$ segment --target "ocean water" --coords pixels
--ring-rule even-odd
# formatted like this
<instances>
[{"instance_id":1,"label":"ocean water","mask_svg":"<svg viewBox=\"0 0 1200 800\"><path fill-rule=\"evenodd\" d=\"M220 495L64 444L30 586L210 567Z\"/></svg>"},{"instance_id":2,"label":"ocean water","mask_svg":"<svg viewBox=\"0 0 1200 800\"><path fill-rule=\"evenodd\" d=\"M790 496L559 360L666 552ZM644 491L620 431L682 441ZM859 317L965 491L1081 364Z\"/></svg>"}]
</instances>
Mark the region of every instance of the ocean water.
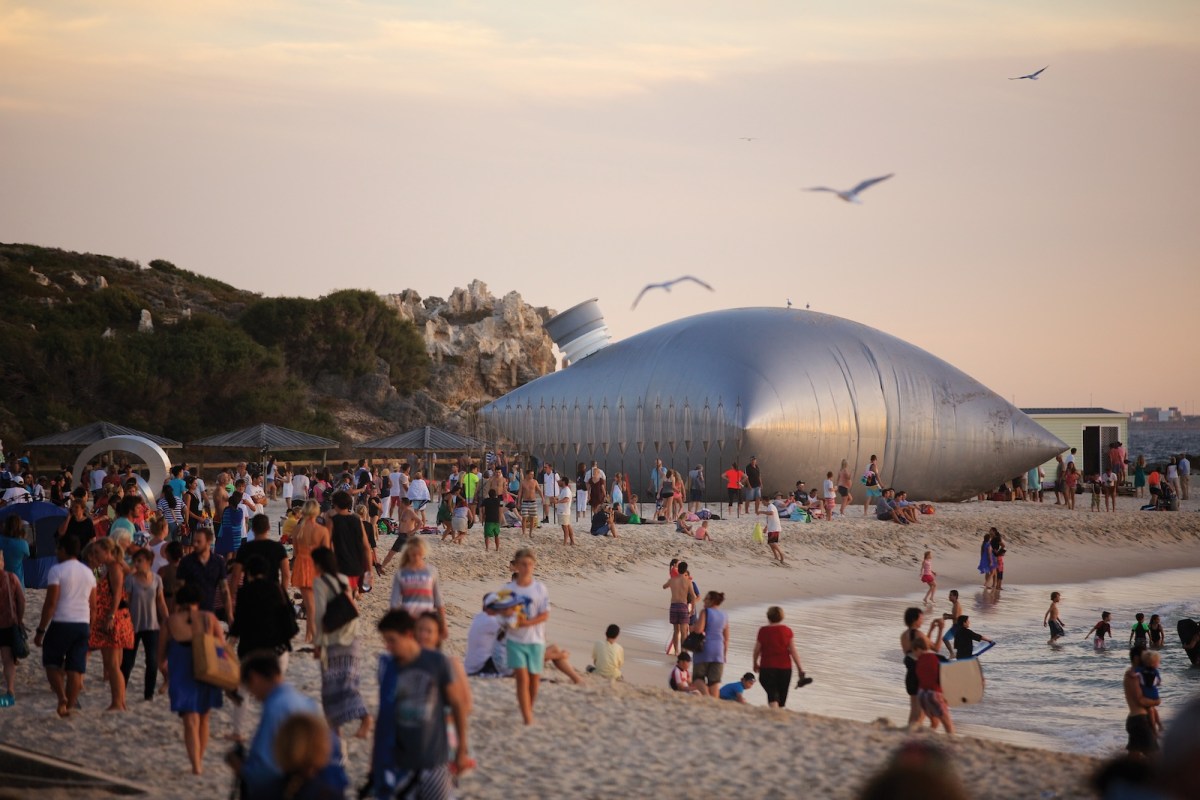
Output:
<instances>
[{"instance_id":1,"label":"ocean water","mask_svg":"<svg viewBox=\"0 0 1200 800\"><path fill-rule=\"evenodd\" d=\"M1139 455L1145 455L1148 463L1165 463L1169 457L1181 453L1189 453L1195 462L1200 454L1200 427L1179 428L1170 426L1158 426L1134 425L1130 428L1127 448L1131 462Z\"/></svg>"},{"instance_id":2,"label":"ocean water","mask_svg":"<svg viewBox=\"0 0 1200 800\"><path fill-rule=\"evenodd\" d=\"M997 601L974 586L939 586L936 606L926 614L927 622L949 610L946 593L957 587L974 630L998 642L982 659L987 689L982 704L952 709L956 727L962 733L1041 748L1103 756L1123 748L1125 740L1122 677L1128 663L1127 643L1135 612L1162 615L1167 644L1162 653L1162 715L1165 720L1189 698L1200 692L1200 669L1191 668L1174 629L1178 620L1185 617L1200 619L1200 569L1185 569L1078 584L1035 586L1013 584L1002 591ZM785 621L795 632L802 663L815 683L789 695L788 708L868 722L884 717L897 726L907 721L908 699L903 687L904 669L899 644L905 608L919 604L920 592L901 600L848 596L783 603ZM765 620L766 605L729 608L731 640L725 682L736 680L750 668L754 637ZM1052 648L1042 621L1052 590L1064 593L1060 609L1068 635ZM1097 653L1083 636L1105 610L1111 611L1114 631L1110 650ZM632 627L627 634L660 644L670 638L669 625L655 621ZM746 695L752 703L765 704L765 693L757 686Z\"/></svg>"}]
</instances>

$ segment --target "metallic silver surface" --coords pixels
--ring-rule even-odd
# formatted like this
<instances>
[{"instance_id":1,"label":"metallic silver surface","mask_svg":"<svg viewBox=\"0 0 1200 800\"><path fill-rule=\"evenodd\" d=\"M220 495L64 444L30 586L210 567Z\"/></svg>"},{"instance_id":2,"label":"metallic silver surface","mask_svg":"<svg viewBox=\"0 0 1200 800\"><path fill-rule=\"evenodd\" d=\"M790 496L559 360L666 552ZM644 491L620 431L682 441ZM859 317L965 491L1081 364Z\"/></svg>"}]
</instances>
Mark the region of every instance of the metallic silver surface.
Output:
<instances>
[{"instance_id":1,"label":"metallic silver surface","mask_svg":"<svg viewBox=\"0 0 1200 800\"><path fill-rule=\"evenodd\" d=\"M873 453L881 457L883 485L908 490L913 499L960 500L991 489L1064 451L1065 445L1001 397L951 365L891 335L845 319L799 309L751 308L712 312L671 322L596 351L571 366L525 385L482 408L483 424L573 478L575 463L597 459L608 473L629 471L633 491L644 496L655 458L684 474L697 464L704 464L709 500L726 496L721 474L734 459L743 467L751 456L758 455L766 494L791 490L800 478L813 490L846 458L855 478L852 491L860 503L864 489L858 480Z\"/></svg>"}]
</instances>

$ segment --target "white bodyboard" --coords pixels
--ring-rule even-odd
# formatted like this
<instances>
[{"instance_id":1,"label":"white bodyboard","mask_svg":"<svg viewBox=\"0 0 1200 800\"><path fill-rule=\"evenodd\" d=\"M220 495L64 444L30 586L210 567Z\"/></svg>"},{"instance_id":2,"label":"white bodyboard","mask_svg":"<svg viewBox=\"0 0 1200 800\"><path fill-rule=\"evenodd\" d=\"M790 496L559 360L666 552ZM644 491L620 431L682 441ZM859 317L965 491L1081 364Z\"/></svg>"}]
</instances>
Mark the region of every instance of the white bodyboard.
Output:
<instances>
[{"instance_id":1,"label":"white bodyboard","mask_svg":"<svg viewBox=\"0 0 1200 800\"><path fill-rule=\"evenodd\" d=\"M981 664L976 658L941 663L940 670L940 681L943 694L950 707L980 703L984 695L984 681Z\"/></svg>"}]
</instances>

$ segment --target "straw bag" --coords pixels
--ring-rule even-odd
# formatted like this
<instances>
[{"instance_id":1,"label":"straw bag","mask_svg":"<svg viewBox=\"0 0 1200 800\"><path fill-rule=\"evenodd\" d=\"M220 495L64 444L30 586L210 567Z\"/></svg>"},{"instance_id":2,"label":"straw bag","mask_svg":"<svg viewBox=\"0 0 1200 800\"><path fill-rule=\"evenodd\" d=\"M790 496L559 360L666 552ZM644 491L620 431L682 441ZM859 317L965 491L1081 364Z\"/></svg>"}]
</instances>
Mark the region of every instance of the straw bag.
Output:
<instances>
[{"instance_id":1,"label":"straw bag","mask_svg":"<svg viewBox=\"0 0 1200 800\"><path fill-rule=\"evenodd\" d=\"M240 665L234 653L227 647L218 645L215 637L207 633L199 633L194 636L192 643L194 676L197 681L209 684L226 691L236 691L240 683Z\"/></svg>"}]
</instances>

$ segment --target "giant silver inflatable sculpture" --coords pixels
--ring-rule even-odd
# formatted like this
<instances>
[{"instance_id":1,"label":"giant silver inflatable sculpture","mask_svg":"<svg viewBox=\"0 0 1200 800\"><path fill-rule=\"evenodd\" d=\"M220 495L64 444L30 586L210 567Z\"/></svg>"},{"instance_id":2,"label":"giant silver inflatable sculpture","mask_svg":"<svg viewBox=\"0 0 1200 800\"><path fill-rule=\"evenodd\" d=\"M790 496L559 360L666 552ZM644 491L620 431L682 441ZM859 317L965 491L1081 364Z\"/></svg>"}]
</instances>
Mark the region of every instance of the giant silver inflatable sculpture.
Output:
<instances>
[{"instance_id":1,"label":"giant silver inflatable sculpture","mask_svg":"<svg viewBox=\"0 0 1200 800\"><path fill-rule=\"evenodd\" d=\"M791 490L799 478L815 489L846 458L855 477L854 494L861 500L863 488L858 480L873 453L881 457L883 485L906 489L914 499L959 500L993 488L1062 452L1067 446L1005 400L959 370L909 343L855 322L806 310L754 308L717 311L670 322L613 345L595 299L566 310L545 324L570 366L516 389L481 409L487 427L573 479L577 462L597 460L608 473L629 472L633 491L642 494L655 458L683 473L704 464L708 499L726 496L720 474L735 460L743 468L751 456L758 456L766 493Z\"/></svg>"}]
</instances>

